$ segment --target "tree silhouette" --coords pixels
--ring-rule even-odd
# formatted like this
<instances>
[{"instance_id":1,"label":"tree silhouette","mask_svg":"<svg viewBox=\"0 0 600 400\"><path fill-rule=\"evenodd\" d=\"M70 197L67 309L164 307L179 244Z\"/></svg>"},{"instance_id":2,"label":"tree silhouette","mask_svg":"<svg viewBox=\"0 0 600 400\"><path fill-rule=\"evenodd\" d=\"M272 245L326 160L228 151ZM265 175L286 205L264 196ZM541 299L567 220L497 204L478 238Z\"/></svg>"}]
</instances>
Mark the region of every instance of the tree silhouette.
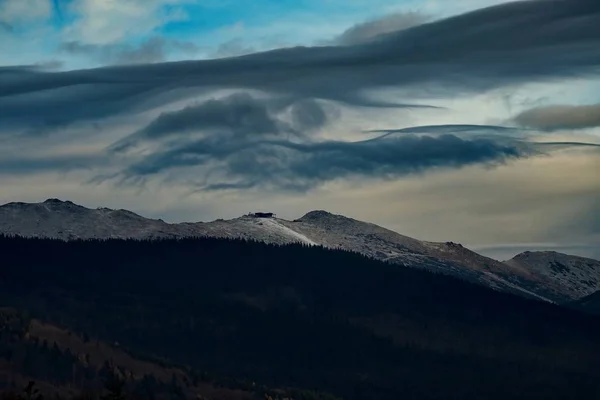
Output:
<instances>
[{"instance_id":1,"label":"tree silhouette","mask_svg":"<svg viewBox=\"0 0 600 400\"><path fill-rule=\"evenodd\" d=\"M326 391L348 400L376 399L383 400L479 399L498 400L525 398L532 400L600 398L600 320L550 304L531 301L423 271L383 263L349 252L297 245L279 246L240 240L196 238L177 240L85 240L67 242L55 240L0 237L0 247L3 251L0 273L0 304L31 310L33 317L58 324L75 332L88 332L95 344L120 342L120 348L160 367L188 366L196 372L188 372L194 385L208 382L213 385L298 400L326 399ZM19 334L3 331L0 347L13 368L23 371L23 360L35 361L26 376L65 386L72 378L71 369L78 361L64 351L59 353L50 341L49 355L41 358ZM122 398L125 393L156 393L158 398L177 395L180 389L190 392L184 385L172 385L167 374L163 381L130 382L107 389L106 398ZM95 384L110 373L110 365L95 371ZM286 395L265 388L286 388ZM291 397L291 388L301 388Z\"/></svg>"},{"instance_id":2,"label":"tree silhouette","mask_svg":"<svg viewBox=\"0 0 600 400\"><path fill-rule=\"evenodd\" d=\"M119 377L116 372L113 371L105 381L105 390L108 392L101 397L102 400L126 400L125 387L126 381Z\"/></svg>"},{"instance_id":3,"label":"tree silhouette","mask_svg":"<svg viewBox=\"0 0 600 400\"><path fill-rule=\"evenodd\" d=\"M29 381L29 382L25 387L23 390L23 400L43 400L43 395L41 395L39 391L35 386L35 382L33 381Z\"/></svg>"}]
</instances>

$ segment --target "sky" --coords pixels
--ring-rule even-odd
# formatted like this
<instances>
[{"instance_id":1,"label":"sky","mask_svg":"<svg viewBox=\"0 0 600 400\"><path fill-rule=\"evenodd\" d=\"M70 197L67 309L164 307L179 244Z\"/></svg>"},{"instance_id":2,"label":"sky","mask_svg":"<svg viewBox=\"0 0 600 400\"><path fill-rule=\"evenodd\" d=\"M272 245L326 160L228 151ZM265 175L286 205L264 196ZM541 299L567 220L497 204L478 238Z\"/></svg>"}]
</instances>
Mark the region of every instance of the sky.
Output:
<instances>
[{"instance_id":1,"label":"sky","mask_svg":"<svg viewBox=\"0 0 600 400\"><path fill-rule=\"evenodd\" d=\"M322 209L381 225L416 239L457 242L501 260L525 250L555 250L600 259L600 2L593 0L420 0L0 0L0 203L58 198L91 207L125 208L146 216L173 222L233 218L251 211L271 211L292 220L311 210Z\"/></svg>"}]
</instances>

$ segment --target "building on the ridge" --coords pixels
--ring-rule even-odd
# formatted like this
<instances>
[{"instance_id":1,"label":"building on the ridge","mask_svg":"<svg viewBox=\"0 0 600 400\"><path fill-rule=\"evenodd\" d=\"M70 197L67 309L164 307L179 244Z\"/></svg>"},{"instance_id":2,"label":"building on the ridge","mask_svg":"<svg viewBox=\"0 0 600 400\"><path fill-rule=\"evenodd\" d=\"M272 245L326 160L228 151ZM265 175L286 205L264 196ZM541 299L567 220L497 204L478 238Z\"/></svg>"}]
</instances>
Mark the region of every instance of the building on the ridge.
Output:
<instances>
[{"instance_id":1,"label":"building on the ridge","mask_svg":"<svg viewBox=\"0 0 600 400\"><path fill-rule=\"evenodd\" d=\"M275 213L267 212L255 212L250 215L256 218L271 218L275 217L276 214Z\"/></svg>"}]
</instances>

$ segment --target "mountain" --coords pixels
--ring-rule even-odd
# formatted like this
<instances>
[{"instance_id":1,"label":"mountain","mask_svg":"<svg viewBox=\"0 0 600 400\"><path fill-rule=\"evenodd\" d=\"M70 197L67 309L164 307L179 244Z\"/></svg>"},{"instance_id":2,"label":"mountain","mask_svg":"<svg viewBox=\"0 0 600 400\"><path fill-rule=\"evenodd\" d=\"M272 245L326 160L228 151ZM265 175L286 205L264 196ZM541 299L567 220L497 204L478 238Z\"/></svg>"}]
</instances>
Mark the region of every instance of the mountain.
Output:
<instances>
[{"instance_id":1,"label":"mountain","mask_svg":"<svg viewBox=\"0 0 600 400\"><path fill-rule=\"evenodd\" d=\"M305 395L286 396L298 400L328 399L329 394L349 400L416 400L525 399L532 400L587 399L600 397L600 319L561 306L530 300L415 268L403 268L347 251L295 244L282 246L251 241L210 238L143 240L62 240L0 237L0 247L3 251L0 273L0 304L28 312L39 323L34 331L49 336L60 326L60 341L76 349L83 345L79 339L68 340L68 330L80 337L83 331L96 340L117 345L139 360L163 360L173 368L229 378L246 391L256 382L269 387L303 389ZM70 371L66 364L56 370Z\"/></svg>"},{"instance_id":2,"label":"mountain","mask_svg":"<svg viewBox=\"0 0 600 400\"><path fill-rule=\"evenodd\" d=\"M49 199L41 203L28 203L14 202L0 206L0 234L15 235L27 237L47 237L67 240L78 239L133 238L139 239L158 238L169 238L201 236L250 238L271 243L286 243L301 242L312 243L310 240L278 223L279 219L259 219L246 216L227 221L219 220L208 223L188 223L170 224L160 220L146 218L127 210L115 210L107 208L90 209L70 202L56 199Z\"/></svg>"},{"instance_id":3,"label":"mountain","mask_svg":"<svg viewBox=\"0 0 600 400\"><path fill-rule=\"evenodd\" d=\"M525 270L544 282L544 286L549 288L566 296L573 300L579 299L600 290L600 261L582 257L568 255L552 251L528 252L530 251L519 254L505 263L521 270Z\"/></svg>"},{"instance_id":4,"label":"mountain","mask_svg":"<svg viewBox=\"0 0 600 400\"><path fill-rule=\"evenodd\" d=\"M0 233L30 237L50 237L63 239L90 238L142 238L161 237L179 235L184 236L194 234L186 231L184 225L174 227L162 221L145 218L126 210L114 210L106 208L91 209L66 201L55 199L49 199L41 203L26 203L14 202L0 206Z\"/></svg>"},{"instance_id":5,"label":"mountain","mask_svg":"<svg viewBox=\"0 0 600 400\"><path fill-rule=\"evenodd\" d=\"M499 290L541 300L562 303L573 300L573 287L563 287L549 280L547 274L518 263L504 263L482 256L454 242L439 243L423 241L404 236L376 225L320 210L310 212L297 220L291 221L278 218L259 218L249 215L229 220L219 220L208 222L169 224L161 220L148 219L126 210L113 210L105 208L91 209L66 201L50 199L42 203L9 203L0 207L0 233L30 237L48 237L68 240L100 238L133 238L137 239L199 237L243 238L277 244L301 243L355 251L377 259L408 267L420 268L434 272L453 276Z\"/></svg>"}]
</instances>

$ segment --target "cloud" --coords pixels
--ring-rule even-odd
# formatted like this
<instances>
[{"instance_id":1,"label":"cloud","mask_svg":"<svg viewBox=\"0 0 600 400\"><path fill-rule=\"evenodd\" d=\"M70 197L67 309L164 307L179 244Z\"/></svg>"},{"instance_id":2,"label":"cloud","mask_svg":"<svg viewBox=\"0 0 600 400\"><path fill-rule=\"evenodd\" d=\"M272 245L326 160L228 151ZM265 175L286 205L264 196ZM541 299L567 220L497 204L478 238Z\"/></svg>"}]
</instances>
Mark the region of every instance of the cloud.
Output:
<instances>
[{"instance_id":1,"label":"cloud","mask_svg":"<svg viewBox=\"0 0 600 400\"><path fill-rule=\"evenodd\" d=\"M14 32L14 27L10 24L8 22L2 21L0 19L0 31L4 30L5 31L10 33Z\"/></svg>"},{"instance_id":2,"label":"cloud","mask_svg":"<svg viewBox=\"0 0 600 400\"><path fill-rule=\"evenodd\" d=\"M27 156L20 157L10 156L3 156L0 162L0 175L18 176L25 175L43 173L66 172L84 170L92 170L99 167L108 165L109 160L105 155L98 155L72 154L70 155L59 155Z\"/></svg>"},{"instance_id":3,"label":"cloud","mask_svg":"<svg viewBox=\"0 0 600 400\"><path fill-rule=\"evenodd\" d=\"M439 137L406 136L391 138L380 138L356 142L330 141L312 141L296 142L282 139L236 140L213 137L199 140L152 154L133 164L124 173L125 178L138 178L169 171L173 169L194 168L194 176L203 176L197 183L204 191L227 188L272 187L288 190L306 190L328 181L350 177L366 177L393 178L438 168L454 168L475 164L496 164L527 155L516 147L501 145L488 140L464 140L452 135L443 135Z\"/></svg>"},{"instance_id":4,"label":"cloud","mask_svg":"<svg viewBox=\"0 0 600 400\"><path fill-rule=\"evenodd\" d=\"M514 117L514 121L521 125L538 129L545 130L578 129L583 129L596 127L600 126L600 103L593 105L581 105L575 106L559 105L540 107L527 110Z\"/></svg>"},{"instance_id":5,"label":"cloud","mask_svg":"<svg viewBox=\"0 0 600 400\"><path fill-rule=\"evenodd\" d=\"M35 67L40 70L57 70L61 69L64 65L63 61L57 60L48 60L46 61L42 61L35 64Z\"/></svg>"},{"instance_id":6,"label":"cloud","mask_svg":"<svg viewBox=\"0 0 600 400\"><path fill-rule=\"evenodd\" d=\"M432 135L455 134L459 134L463 136L467 135L471 138L475 137L480 138L492 138L497 139L502 137L511 139L520 138L528 138L538 132L518 127L503 126L495 125L445 124L443 125L433 125L417 126L394 129L387 129L367 130L366 133L382 133L387 136L402 134L412 134L419 135L423 134Z\"/></svg>"},{"instance_id":7,"label":"cloud","mask_svg":"<svg viewBox=\"0 0 600 400\"><path fill-rule=\"evenodd\" d=\"M369 130L366 132L377 133L428 133L426 134L455 132L470 133L488 132L497 133L503 133L513 131L523 131L523 128L510 127L495 125L484 125L462 124L447 124L443 125L433 125L417 126L393 129L385 129Z\"/></svg>"},{"instance_id":8,"label":"cloud","mask_svg":"<svg viewBox=\"0 0 600 400\"><path fill-rule=\"evenodd\" d=\"M3 27L8 28L18 24L31 22L37 20L41 20L49 18L51 16L52 10L51 4L49 0L8 0L0 3L0 22Z\"/></svg>"},{"instance_id":9,"label":"cloud","mask_svg":"<svg viewBox=\"0 0 600 400\"><path fill-rule=\"evenodd\" d=\"M395 13L381 18L368 21L357 24L349 28L333 41L341 45L351 45L364 43L370 41L383 34L405 30L422 24L430 21L431 17L422 13L414 12L406 13Z\"/></svg>"},{"instance_id":10,"label":"cloud","mask_svg":"<svg viewBox=\"0 0 600 400\"><path fill-rule=\"evenodd\" d=\"M0 107L5 111L0 117L0 126L21 126L30 122L41 123L45 120L73 121L84 118L102 118L158 105L156 98L165 103L188 97L194 90L199 92L220 89L253 89L281 96L328 99L354 105L387 106L405 102L366 96L380 88L396 87L405 90L417 105L419 99L452 97L523 83L597 74L600 60L600 2L588 0L543 0L509 3L422 25L388 35L376 42L363 45L281 49L232 58L68 71L59 73L30 72L14 80L2 81Z\"/></svg>"},{"instance_id":11,"label":"cloud","mask_svg":"<svg viewBox=\"0 0 600 400\"><path fill-rule=\"evenodd\" d=\"M103 45L91 44L87 44L77 41L64 42L61 46L61 50L76 55L83 55L93 58L102 64L107 65L144 64L160 62L167 60L167 54L169 50L176 50L191 54L196 52L200 49L192 43L159 37L153 37L143 41L136 46L127 44L107 44Z\"/></svg>"},{"instance_id":12,"label":"cloud","mask_svg":"<svg viewBox=\"0 0 600 400\"><path fill-rule=\"evenodd\" d=\"M283 133L289 133L298 134L291 126L271 115L272 111L276 111L283 105L278 102L271 101L254 97L246 93L236 93L220 98L213 98L203 102L198 102L176 111L165 112L161 114L145 127L111 146L112 151L122 151L140 142L145 142L182 137L189 140L194 132L206 136L214 135L220 140L226 137L230 140L243 140L254 137L276 136ZM304 121L312 117L302 115L299 119ZM314 113L318 113L318 105L315 105ZM325 122L321 119L321 124Z\"/></svg>"},{"instance_id":13,"label":"cloud","mask_svg":"<svg viewBox=\"0 0 600 400\"><path fill-rule=\"evenodd\" d=\"M573 142L533 142L528 145L532 148L543 149L547 151L553 151L566 149L573 148L586 148L590 150L594 150L600 148L600 144L596 143L580 142L571 141Z\"/></svg>"},{"instance_id":14,"label":"cloud","mask_svg":"<svg viewBox=\"0 0 600 400\"><path fill-rule=\"evenodd\" d=\"M214 55L217 58L221 58L239 56L249 54L256 52L255 48L244 44L244 41L240 38L234 38L219 45Z\"/></svg>"},{"instance_id":15,"label":"cloud","mask_svg":"<svg viewBox=\"0 0 600 400\"><path fill-rule=\"evenodd\" d=\"M316 132L328 122L328 114L321 103L313 100L263 97L258 97L245 93L236 93L191 104L181 109L162 113L143 128L110 146L109 151L120 154L128 166L119 175L124 182L143 182L151 176L159 175L168 181L188 181L204 190L241 189L264 187L296 191L308 190L324 183L344 178L359 177L393 178L437 169L456 168L474 164L495 165L519 158L529 157L574 147L598 148L600 145L572 142L533 142L539 137L534 132L522 128L485 125L446 125L409 127L397 130L377 130L383 134L375 138L361 141L321 140ZM138 152L124 152L134 147L138 148Z\"/></svg>"},{"instance_id":16,"label":"cloud","mask_svg":"<svg viewBox=\"0 0 600 400\"><path fill-rule=\"evenodd\" d=\"M291 109L292 125L299 131L311 131L320 128L326 124L327 122L336 112L330 108L326 110L316 101L313 99L307 99L296 102L292 105Z\"/></svg>"},{"instance_id":17,"label":"cloud","mask_svg":"<svg viewBox=\"0 0 600 400\"><path fill-rule=\"evenodd\" d=\"M330 117L326 105L314 100L260 97L244 93L235 93L194 103L181 109L162 113L141 129L109 146L109 153L120 155L125 163L130 163L122 175L126 181L140 182L151 175L166 174L173 170L178 171L172 179L177 180L194 176L195 183L206 189L244 188L267 186L292 190L304 190L332 180L354 176L399 176L439 168L450 168L479 163L492 164L532 154L534 149L513 140L501 143L502 127L479 127L495 134L487 133L493 140L475 137L464 140L453 134L466 134L468 126L413 127L405 129L406 133L419 132L426 135L407 134L405 137L387 133L377 138L358 142L336 141L323 141L318 139L318 129L326 125ZM136 160L136 153L145 155ZM139 151L131 152L134 147Z\"/></svg>"},{"instance_id":18,"label":"cloud","mask_svg":"<svg viewBox=\"0 0 600 400\"><path fill-rule=\"evenodd\" d=\"M86 44L104 45L118 42L127 37L134 37L146 34L169 22L187 19L187 16L182 8L177 6L187 2L183 0L121 0L117 1L95 0L79 0L69 3L68 10L74 17L72 23L65 28L63 33L67 42L76 40Z\"/></svg>"}]
</instances>

